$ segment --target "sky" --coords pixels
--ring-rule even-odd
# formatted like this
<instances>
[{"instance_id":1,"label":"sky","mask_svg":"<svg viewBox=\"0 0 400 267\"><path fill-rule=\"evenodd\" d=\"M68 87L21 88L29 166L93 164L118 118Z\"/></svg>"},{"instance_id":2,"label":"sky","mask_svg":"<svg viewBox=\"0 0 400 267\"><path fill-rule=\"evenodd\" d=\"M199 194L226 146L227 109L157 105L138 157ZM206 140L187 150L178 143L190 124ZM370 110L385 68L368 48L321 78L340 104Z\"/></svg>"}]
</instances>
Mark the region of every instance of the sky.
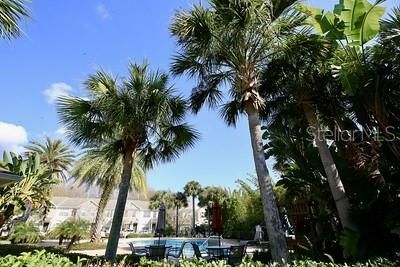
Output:
<instances>
[{"instance_id":1,"label":"sky","mask_svg":"<svg viewBox=\"0 0 400 267\"><path fill-rule=\"evenodd\" d=\"M22 24L23 34L20 38L10 41L0 40L0 150L22 151L25 144L30 140L42 140L47 135L54 138L64 138L62 125L58 123L54 102L58 96L67 94L79 96L84 96L82 84L88 75L100 67L121 77L126 75L127 64L131 61L140 63L147 59L153 69L168 71L172 56L176 50L175 42L170 36L168 27L176 10L189 8L194 1L176 0L172 1L158 0L135 1L129 0L112 1L108 0L71 0L65 1L43 0L32 0L30 6L31 18ZM228 128L214 110L203 110L196 116L190 115L187 119L201 134L201 138L197 145L172 163L157 166L147 173L148 183L151 188L158 189L182 190L185 183L191 180L198 180L203 186L216 185L233 188L236 180L255 173L247 124L247 120L242 117L236 128ZM183 77L172 79L177 91L187 97L195 84ZM330 9L336 1L308 0L307 4ZM385 1L385 6L393 7L398 0ZM278 179L280 174L272 172L273 179ZM271 170L272 161L267 161Z\"/></svg>"}]
</instances>

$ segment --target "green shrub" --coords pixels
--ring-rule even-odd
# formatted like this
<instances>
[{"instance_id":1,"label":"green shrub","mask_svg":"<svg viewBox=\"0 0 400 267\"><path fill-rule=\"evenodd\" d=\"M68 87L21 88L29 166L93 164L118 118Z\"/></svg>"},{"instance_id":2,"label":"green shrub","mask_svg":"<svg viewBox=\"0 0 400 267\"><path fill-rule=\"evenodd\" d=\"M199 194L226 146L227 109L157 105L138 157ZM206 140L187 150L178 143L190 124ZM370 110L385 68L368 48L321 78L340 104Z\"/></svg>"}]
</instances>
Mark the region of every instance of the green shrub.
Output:
<instances>
[{"instance_id":1,"label":"green shrub","mask_svg":"<svg viewBox=\"0 0 400 267\"><path fill-rule=\"evenodd\" d=\"M168 224L167 225L165 231L165 236L174 236L175 234L175 228L172 226Z\"/></svg>"},{"instance_id":2,"label":"green shrub","mask_svg":"<svg viewBox=\"0 0 400 267\"><path fill-rule=\"evenodd\" d=\"M73 267L94 266L112 266L105 264L104 257L93 257L81 254L73 253L68 253L63 249L59 247L51 247L41 248L31 245L0 245L0 267L10 266L21 267L47 266L48 267L69 266ZM364 263L346 264L348 265L330 263L318 262L310 260L297 260L290 263L285 267L391 267L400 266L399 262L390 261L383 258L376 258ZM130 266L149 267L174 267L175 263L164 261L152 261L145 258L134 255L117 255L117 260L118 264L114 267ZM203 260L189 259L179 261L179 266L184 267L229 267L224 261L207 262ZM238 267L279 267L275 264L266 264L247 260Z\"/></svg>"},{"instance_id":3,"label":"green shrub","mask_svg":"<svg viewBox=\"0 0 400 267\"><path fill-rule=\"evenodd\" d=\"M72 248L73 244L80 240L82 238L88 238L89 236L89 228L90 224L88 221L78 218L72 218L63 222L54 229L49 235L51 237L55 237L59 238L60 242L60 246L62 244L64 239L69 239L70 241L68 245L67 246L67 250L70 250Z\"/></svg>"},{"instance_id":4,"label":"green shrub","mask_svg":"<svg viewBox=\"0 0 400 267\"><path fill-rule=\"evenodd\" d=\"M340 264L318 262L309 260L301 261L295 261L285 266L290 267L392 267L399 266L398 263L392 262L386 259L380 258L376 258L378 259L371 260L365 263L360 263L344 265ZM228 267L231 265L227 265L225 261L219 261L207 262L203 260L182 260L178 262L180 267ZM152 261L145 258L142 258L139 263L138 267L174 267L175 263L164 261ZM274 264L264 264L260 262L249 261L245 261L238 266L240 267L277 267L280 265Z\"/></svg>"},{"instance_id":5,"label":"green shrub","mask_svg":"<svg viewBox=\"0 0 400 267\"><path fill-rule=\"evenodd\" d=\"M131 233L127 235L127 238L146 238L153 237L153 234L149 233L141 233L143 234L137 233Z\"/></svg>"},{"instance_id":6,"label":"green shrub","mask_svg":"<svg viewBox=\"0 0 400 267\"><path fill-rule=\"evenodd\" d=\"M12 233L9 237L9 240L13 243L29 243L31 244L40 242L41 238L39 230L33 223L29 222L30 223L21 223L14 226L14 229Z\"/></svg>"},{"instance_id":7,"label":"green shrub","mask_svg":"<svg viewBox=\"0 0 400 267\"><path fill-rule=\"evenodd\" d=\"M32 267L41 266L64 267L77 267L84 266L83 264L85 260L83 259L79 259L75 262L73 262L67 258L60 255L55 254L51 253L48 253L44 250L37 250L33 252L23 252L20 256L10 255L0 258L0 267L7 267L11 266L16 267Z\"/></svg>"}]
</instances>

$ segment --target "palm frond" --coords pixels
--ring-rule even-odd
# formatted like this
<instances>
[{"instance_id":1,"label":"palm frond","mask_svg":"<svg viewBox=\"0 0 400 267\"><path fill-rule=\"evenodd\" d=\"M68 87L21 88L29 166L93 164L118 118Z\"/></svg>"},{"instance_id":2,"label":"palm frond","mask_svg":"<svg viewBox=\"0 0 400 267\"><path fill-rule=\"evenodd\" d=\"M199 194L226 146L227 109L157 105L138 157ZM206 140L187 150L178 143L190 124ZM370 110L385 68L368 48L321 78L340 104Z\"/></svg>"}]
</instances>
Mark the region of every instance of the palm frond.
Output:
<instances>
[{"instance_id":1,"label":"palm frond","mask_svg":"<svg viewBox=\"0 0 400 267\"><path fill-rule=\"evenodd\" d=\"M22 32L19 23L25 18L29 18L28 7L27 9L26 2L28 1L22 0L0 0L0 37L2 38L9 39L14 38L20 36L21 32Z\"/></svg>"}]
</instances>

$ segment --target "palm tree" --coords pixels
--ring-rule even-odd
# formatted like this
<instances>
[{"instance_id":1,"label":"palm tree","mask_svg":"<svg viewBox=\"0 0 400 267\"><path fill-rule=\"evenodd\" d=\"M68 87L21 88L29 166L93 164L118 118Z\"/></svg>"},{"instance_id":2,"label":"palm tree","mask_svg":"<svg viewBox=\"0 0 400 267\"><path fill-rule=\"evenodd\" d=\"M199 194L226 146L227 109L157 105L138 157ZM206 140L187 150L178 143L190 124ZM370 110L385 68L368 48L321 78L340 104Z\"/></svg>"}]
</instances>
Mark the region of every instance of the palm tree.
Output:
<instances>
[{"instance_id":1,"label":"palm tree","mask_svg":"<svg viewBox=\"0 0 400 267\"><path fill-rule=\"evenodd\" d=\"M186 196L183 192L176 192L173 197L173 204L176 210L176 220L175 218L176 226L176 237L178 237L179 233L179 209L188 206L188 204Z\"/></svg>"},{"instance_id":2,"label":"palm tree","mask_svg":"<svg viewBox=\"0 0 400 267\"><path fill-rule=\"evenodd\" d=\"M68 96L59 98L57 105L58 116L67 130L67 135L73 144L91 147L107 144L109 150L114 151L109 156L119 153L123 160L123 168L117 201L106 251L106 260L115 262L118 243L126 201L131 182L133 163L138 160L142 162L145 170L151 168L158 163L171 161L179 156L182 152L193 146L199 134L191 127L183 122L186 111L186 101L180 96L176 96L172 87L167 84L169 80L167 74L160 72L151 72L147 64L139 65L130 63L128 77L120 83L114 76L103 71L99 71L92 75L86 80L85 85L90 99Z\"/></svg>"},{"instance_id":3,"label":"palm tree","mask_svg":"<svg viewBox=\"0 0 400 267\"><path fill-rule=\"evenodd\" d=\"M283 46L288 35L293 34L295 28L303 22L303 16L288 7L295 1L280 1L280 5L274 7L272 1L258 0L251 1L243 0L210 0L210 8L195 4L190 11L178 11L171 26L171 33L177 40L179 47L179 52L174 56L171 70L174 75L186 74L197 79L198 85L191 93L191 108L196 114L206 102L211 107L215 107L221 102L223 97L222 88L229 88L228 94L230 101L222 105L220 113L228 125L234 126L240 115L247 115L255 165L262 197L264 215L271 247L272 257L274 261L288 260L288 252L285 238L272 188L272 183L266 164L263 148L261 124L259 114L267 103L259 94L260 80L260 73L265 66L269 57Z\"/></svg>"},{"instance_id":4,"label":"palm tree","mask_svg":"<svg viewBox=\"0 0 400 267\"><path fill-rule=\"evenodd\" d=\"M157 210L159 209L161 204L164 204L167 209L173 207L174 198L172 194L170 192L164 191L157 191L150 199L150 201L149 208L153 210Z\"/></svg>"},{"instance_id":5,"label":"palm tree","mask_svg":"<svg viewBox=\"0 0 400 267\"><path fill-rule=\"evenodd\" d=\"M21 30L19 26L20 21L24 18L29 18L29 16L25 0L2 0L0 3L0 37L5 39L9 39L17 37L21 34Z\"/></svg>"},{"instance_id":6,"label":"palm tree","mask_svg":"<svg viewBox=\"0 0 400 267\"><path fill-rule=\"evenodd\" d=\"M358 230L351 218L351 205L340 175L328 145L322 126L320 107L323 107L327 112L328 108L327 102L330 103L334 110L340 110L342 105L339 100L333 92L340 90L331 75L329 62L330 62L334 48L325 41L315 36L304 35L293 41L299 42L299 45L294 45L292 49L289 49L274 60L269 63L269 67L266 70L265 85L263 86L263 91L273 95L282 102L277 108L286 109L295 102L298 107L300 112L302 111L309 126L307 130L313 136L329 185L338 213L341 223L344 227L353 230ZM298 114L295 119L299 119ZM335 114L329 114L331 117Z\"/></svg>"},{"instance_id":7,"label":"palm tree","mask_svg":"<svg viewBox=\"0 0 400 267\"><path fill-rule=\"evenodd\" d=\"M225 202L228 197L227 191L220 187L210 186L206 186L199 195L199 201L198 205L201 207L205 207L207 208L208 226L209 236L210 234L211 228L210 224L211 220L210 216L211 212L211 209L214 204L218 204L220 207Z\"/></svg>"},{"instance_id":8,"label":"palm tree","mask_svg":"<svg viewBox=\"0 0 400 267\"><path fill-rule=\"evenodd\" d=\"M46 165L49 170L53 173L54 177L62 179L65 181L67 180L66 173L72 165L75 156L73 152L68 145L64 144L62 140L59 139L53 140L46 135L46 139L44 143L37 141L31 141L25 148L27 154L32 153L38 153L40 157L41 164Z\"/></svg>"},{"instance_id":9,"label":"palm tree","mask_svg":"<svg viewBox=\"0 0 400 267\"><path fill-rule=\"evenodd\" d=\"M94 223L91 225L90 236L91 242L98 242L101 238L100 232L103 219L104 211L111 196L114 189L116 188L120 181L123 167L122 156L118 154L113 158L117 158L116 162L114 162L107 157L107 152L100 148L92 148L85 151L85 152L71 172L72 176L88 186L97 185L101 190L101 194ZM138 163L135 160L132 170L132 176L130 190L134 190L139 192L143 192L147 190L146 178L144 172Z\"/></svg>"},{"instance_id":10,"label":"palm tree","mask_svg":"<svg viewBox=\"0 0 400 267\"><path fill-rule=\"evenodd\" d=\"M195 223L195 198L201 193L202 189L200 183L196 181L189 181L184 187L184 192L186 196L191 196L192 198L192 234L193 238L196 234Z\"/></svg>"}]
</instances>

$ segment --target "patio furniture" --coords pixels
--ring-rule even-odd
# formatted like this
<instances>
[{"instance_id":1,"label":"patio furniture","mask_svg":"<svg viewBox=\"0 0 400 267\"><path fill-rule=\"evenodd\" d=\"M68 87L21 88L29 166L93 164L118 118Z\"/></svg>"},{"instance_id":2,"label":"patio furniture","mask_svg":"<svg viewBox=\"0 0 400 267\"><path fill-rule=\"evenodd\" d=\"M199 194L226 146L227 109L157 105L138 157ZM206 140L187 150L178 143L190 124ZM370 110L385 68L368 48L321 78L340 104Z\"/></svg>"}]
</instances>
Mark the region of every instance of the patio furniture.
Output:
<instances>
[{"instance_id":1,"label":"patio furniture","mask_svg":"<svg viewBox=\"0 0 400 267\"><path fill-rule=\"evenodd\" d=\"M132 255L142 256L146 256L147 254L147 249L144 247L136 247L132 244L134 243L129 243L130 249L131 247Z\"/></svg>"},{"instance_id":2,"label":"patio furniture","mask_svg":"<svg viewBox=\"0 0 400 267\"><path fill-rule=\"evenodd\" d=\"M164 239L160 240L162 239L156 239L158 240L154 240L153 244L156 246L165 246L166 244L166 240Z\"/></svg>"},{"instance_id":3,"label":"patio furniture","mask_svg":"<svg viewBox=\"0 0 400 267\"><path fill-rule=\"evenodd\" d=\"M209 238L207 242L208 246L216 246L220 245L220 239L216 238Z\"/></svg>"},{"instance_id":4,"label":"patio furniture","mask_svg":"<svg viewBox=\"0 0 400 267\"><path fill-rule=\"evenodd\" d=\"M192 242L191 241L192 248L193 246L194 253L197 259L203 259L207 261L210 261L212 259L209 255L202 253L201 252L199 247L196 243Z\"/></svg>"},{"instance_id":5,"label":"patio furniture","mask_svg":"<svg viewBox=\"0 0 400 267\"><path fill-rule=\"evenodd\" d=\"M182 256L184 248L187 243L188 242L183 242L180 248L176 247L174 247L168 250L167 257L168 260L177 260Z\"/></svg>"},{"instance_id":6,"label":"patio furniture","mask_svg":"<svg viewBox=\"0 0 400 267\"><path fill-rule=\"evenodd\" d=\"M245 247L244 245L241 245L237 246L231 246L231 248L230 248L227 262L229 265L234 266L239 265L242 261L245 255Z\"/></svg>"},{"instance_id":7,"label":"patio furniture","mask_svg":"<svg viewBox=\"0 0 400 267\"><path fill-rule=\"evenodd\" d=\"M167 249L171 248L169 247L171 246L159 246L151 245L146 247L148 250L148 258L152 260L161 260L165 258L167 253Z\"/></svg>"},{"instance_id":8,"label":"patio furniture","mask_svg":"<svg viewBox=\"0 0 400 267\"><path fill-rule=\"evenodd\" d=\"M231 246L220 246L216 245L218 246L207 246L208 253L211 257L211 258L215 259L219 259L221 260L227 258L227 257L229 253L229 249L230 251Z\"/></svg>"}]
</instances>

